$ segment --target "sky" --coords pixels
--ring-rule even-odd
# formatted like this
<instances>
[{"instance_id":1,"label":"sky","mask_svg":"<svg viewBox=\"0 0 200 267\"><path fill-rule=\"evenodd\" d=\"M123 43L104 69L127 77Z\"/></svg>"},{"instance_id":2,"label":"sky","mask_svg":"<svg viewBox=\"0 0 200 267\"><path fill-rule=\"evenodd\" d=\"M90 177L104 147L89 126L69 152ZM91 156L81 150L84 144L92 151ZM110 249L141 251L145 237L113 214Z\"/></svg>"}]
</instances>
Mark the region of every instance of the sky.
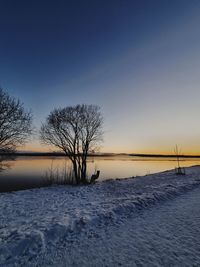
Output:
<instances>
[{"instance_id":1,"label":"sky","mask_svg":"<svg viewBox=\"0 0 200 267\"><path fill-rule=\"evenodd\" d=\"M184 154L200 154L200 21L200 0L150 0L75 0L71 1L63 0L0 0L0 86L13 96L20 99L27 109L31 109L34 117L34 126L39 130L42 123L53 108L85 103L100 105L104 119L104 141L101 146L101 152L150 153L173 153L174 146L178 144ZM38 135L36 134L22 150L45 151L53 148L42 146L38 140Z\"/></svg>"}]
</instances>

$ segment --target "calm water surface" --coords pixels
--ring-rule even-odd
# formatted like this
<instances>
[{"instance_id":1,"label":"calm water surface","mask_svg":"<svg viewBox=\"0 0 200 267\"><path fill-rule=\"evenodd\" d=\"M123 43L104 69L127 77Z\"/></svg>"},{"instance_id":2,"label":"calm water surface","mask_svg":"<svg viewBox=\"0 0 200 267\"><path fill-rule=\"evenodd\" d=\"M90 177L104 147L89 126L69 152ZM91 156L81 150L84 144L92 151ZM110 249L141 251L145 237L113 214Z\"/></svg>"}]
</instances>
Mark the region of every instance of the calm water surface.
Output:
<instances>
[{"instance_id":1,"label":"calm water surface","mask_svg":"<svg viewBox=\"0 0 200 267\"><path fill-rule=\"evenodd\" d=\"M29 188L43 185L44 183L47 172L51 169L56 170L70 169L71 165L70 161L64 157L43 157L37 156L29 157L18 157L12 161L5 161L1 164L3 169L0 173L0 191L6 191ZM101 171L99 181L110 179L123 178L135 176L139 176L172 169L176 167L176 160L173 158L148 158L142 157L120 156L115 156L111 157L90 157L88 161L88 176L90 176L97 170ZM200 159L196 158L181 160L181 166L185 167L200 164Z\"/></svg>"}]
</instances>

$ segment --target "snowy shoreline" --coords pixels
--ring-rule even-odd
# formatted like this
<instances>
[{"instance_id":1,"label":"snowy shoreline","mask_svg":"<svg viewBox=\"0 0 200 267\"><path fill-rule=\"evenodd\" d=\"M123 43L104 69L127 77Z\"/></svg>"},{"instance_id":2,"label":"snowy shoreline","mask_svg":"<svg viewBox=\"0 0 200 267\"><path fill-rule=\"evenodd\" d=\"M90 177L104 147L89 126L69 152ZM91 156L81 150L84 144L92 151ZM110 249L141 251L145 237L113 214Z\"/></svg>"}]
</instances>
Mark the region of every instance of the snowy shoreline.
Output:
<instances>
[{"instance_id":1,"label":"snowy shoreline","mask_svg":"<svg viewBox=\"0 0 200 267\"><path fill-rule=\"evenodd\" d=\"M110 225L117 225L120 221L125 219L135 212L141 211L162 201L175 198L175 197L200 185L200 166L186 167L186 175L176 175L173 170L163 172L134 178L111 180L86 186L55 186L44 188L27 190L0 194L0 206L1 210L0 225L0 266L36 266L42 257L47 253L56 249L62 249L70 242L77 239L82 231L87 231L88 227L94 229L94 233L99 228L106 227Z\"/></svg>"}]
</instances>

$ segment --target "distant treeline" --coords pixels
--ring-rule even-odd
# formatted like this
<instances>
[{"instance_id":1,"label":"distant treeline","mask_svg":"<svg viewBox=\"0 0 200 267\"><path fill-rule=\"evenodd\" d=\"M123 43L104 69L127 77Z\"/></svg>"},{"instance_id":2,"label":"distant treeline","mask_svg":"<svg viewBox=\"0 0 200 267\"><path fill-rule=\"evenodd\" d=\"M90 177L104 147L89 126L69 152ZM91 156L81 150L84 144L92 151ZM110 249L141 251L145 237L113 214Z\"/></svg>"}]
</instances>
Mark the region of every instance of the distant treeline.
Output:
<instances>
[{"instance_id":1,"label":"distant treeline","mask_svg":"<svg viewBox=\"0 0 200 267\"><path fill-rule=\"evenodd\" d=\"M145 157L158 157L169 158L167 157L173 158L177 158L177 155L169 154L168 155L162 154L127 154L130 156ZM184 158L200 158L200 155L179 155L179 157Z\"/></svg>"},{"instance_id":2,"label":"distant treeline","mask_svg":"<svg viewBox=\"0 0 200 267\"><path fill-rule=\"evenodd\" d=\"M66 156L66 153L62 152L21 152L17 151L15 152L0 152L0 155L21 156L59 156L57 157L62 156ZM110 153L102 154L104 153L100 154L94 154L90 153L92 154L87 155L91 157L92 156L98 157L101 156L99 157L106 156L114 156L115 154Z\"/></svg>"},{"instance_id":3,"label":"distant treeline","mask_svg":"<svg viewBox=\"0 0 200 267\"><path fill-rule=\"evenodd\" d=\"M178 156L167 154L169 155L161 154L138 154L132 153L134 154L118 153L101 153L95 154L97 153L92 153L87 156L92 157L103 157L122 156L128 156L137 157L141 157L162 158L175 158ZM66 156L66 154L62 152L19 152L15 151L17 152L0 152L0 155L21 156L53 156L55 157ZM200 155L181 155L178 157L185 158L200 158Z\"/></svg>"}]
</instances>

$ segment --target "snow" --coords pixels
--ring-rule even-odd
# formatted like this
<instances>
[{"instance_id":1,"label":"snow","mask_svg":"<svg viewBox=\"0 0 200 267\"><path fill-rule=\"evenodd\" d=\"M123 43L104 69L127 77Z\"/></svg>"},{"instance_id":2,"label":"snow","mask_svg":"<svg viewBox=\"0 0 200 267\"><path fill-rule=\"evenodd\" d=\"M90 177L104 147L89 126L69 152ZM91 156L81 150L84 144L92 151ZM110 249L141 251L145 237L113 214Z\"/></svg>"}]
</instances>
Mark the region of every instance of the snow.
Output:
<instances>
[{"instance_id":1,"label":"snow","mask_svg":"<svg viewBox=\"0 0 200 267\"><path fill-rule=\"evenodd\" d=\"M199 266L200 258L200 166L195 166L186 169L186 175L175 175L173 170L145 176L120 180L112 180L85 186L57 186L0 194L0 207L1 211L0 224L0 266L192 266Z\"/></svg>"}]
</instances>

